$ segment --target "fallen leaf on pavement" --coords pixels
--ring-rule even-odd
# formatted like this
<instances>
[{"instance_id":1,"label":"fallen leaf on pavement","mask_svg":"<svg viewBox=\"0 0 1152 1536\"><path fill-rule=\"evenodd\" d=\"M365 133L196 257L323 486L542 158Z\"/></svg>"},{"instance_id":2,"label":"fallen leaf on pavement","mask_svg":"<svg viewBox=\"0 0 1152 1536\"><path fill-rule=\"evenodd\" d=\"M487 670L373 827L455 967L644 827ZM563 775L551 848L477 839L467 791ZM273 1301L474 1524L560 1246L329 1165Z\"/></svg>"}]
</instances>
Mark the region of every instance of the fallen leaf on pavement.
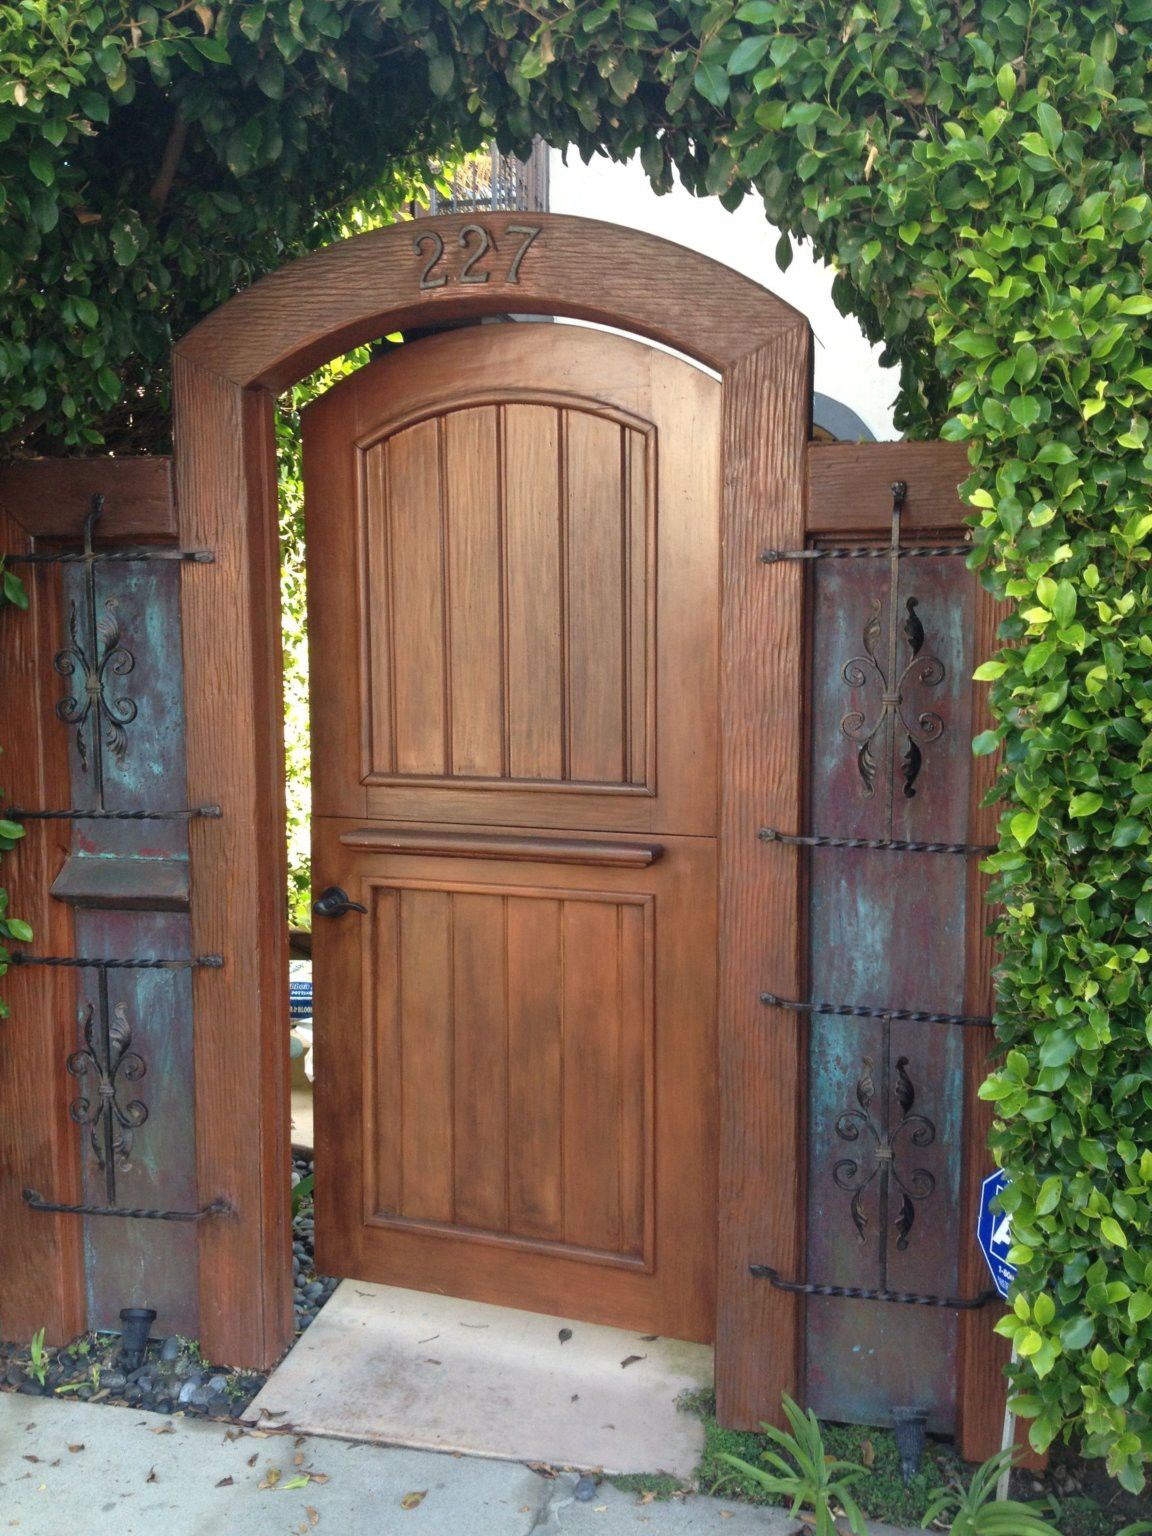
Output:
<instances>
[{"instance_id":1,"label":"fallen leaf on pavement","mask_svg":"<svg viewBox=\"0 0 1152 1536\"><path fill-rule=\"evenodd\" d=\"M410 1510L419 1506L427 1495L427 1490L409 1492L403 1496L400 1502L401 1509Z\"/></svg>"},{"instance_id":2,"label":"fallen leaf on pavement","mask_svg":"<svg viewBox=\"0 0 1152 1536\"><path fill-rule=\"evenodd\" d=\"M154 1465L150 1470L145 1480L148 1483L155 1483L158 1481Z\"/></svg>"},{"instance_id":3,"label":"fallen leaf on pavement","mask_svg":"<svg viewBox=\"0 0 1152 1536\"><path fill-rule=\"evenodd\" d=\"M247 1459L247 1466L251 1468L256 1464L259 1458L259 1452L255 1452L251 1457Z\"/></svg>"},{"instance_id":4,"label":"fallen leaf on pavement","mask_svg":"<svg viewBox=\"0 0 1152 1536\"><path fill-rule=\"evenodd\" d=\"M77 1443L75 1444L70 1444L68 1447L69 1452L74 1453L79 1453L85 1449L85 1443Z\"/></svg>"},{"instance_id":5,"label":"fallen leaf on pavement","mask_svg":"<svg viewBox=\"0 0 1152 1536\"><path fill-rule=\"evenodd\" d=\"M298 1450L294 1453L293 1460L293 1464L297 1467L303 1466L305 1456L303 1451Z\"/></svg>"},{"instance_id":6,"label":"fallen leaf on pavement","mask_svg":"<svg viewBox=\"0 0 1152 1536\"><path fill-rule=\"evenodd\" d=\"M152 1428L149 1431L157 1435L171 1434L175 1433L175 1426L170 1423L167 1423L158 1427Z\"/></svg>"},{"instance_id":7,"label":"fallen leaf on pavement","mask_svg":"<svg viewBox=\"0 0 1152 1536\"><path fill-rule=\"evenodd\" d=\"M281 1473L279 1468L273 1466L269 1466L265 1474L264 1480L258 1486L261 1491L275 1489L279 1483Z\"/></svg>"},{"instance_id":8,"label":"fallen leaf on pavement","mask_svg":"<svg viewBox=\"0 0 1152 1536\"><path fill-rule=\"evenodd\" d=\"M281 1485L283 1491L290 1491L307 1487L311 1479L306 1475L291 1478Z\"/></svg>"},{"instance_id":9,"label":"fallen leaf on pavement","mask_svg":"<svg viewBox=\"0 0 1152 1536\"><path fill-rule=\"evenodd\" d=\"M560 1329L558 1335L559 1341L562 1345L572 1338L572 1329L564 1327Z\"/></svg>"},{"instance_id":10,"label":"fallen leaf on pavement","mask_svg":"<svg viewBox=\"0 0 1152 1536\"><path fill-rule=\"evenodd\" d=\"M305 1512L312 1526L315 1527L319 1522L319 1513L313 1506L306 1506Z\"/></svg>"},{"instance_id":11,"label":"fallen leaf on pavement","mask_svg":"<svg viewBox=\"0 0 1152 1536\"><path fill-rule=\"evenodd\" d=\"M225 1476L214 1485L218 1488L234 1486L234 1479L230 1476Z\"/></svg>"},{"instance_id":12,"label":"fallen leaf on pavement","mask_svg":"<svg viewBox=\"0 0 1152 1536\"><path fill-rule=\"evenodd\" d=\"M621 1361L621 1367L625 1368L646 1358L646 1356L636 1355L630 1355Z\"/></svg>"}]
</instances>

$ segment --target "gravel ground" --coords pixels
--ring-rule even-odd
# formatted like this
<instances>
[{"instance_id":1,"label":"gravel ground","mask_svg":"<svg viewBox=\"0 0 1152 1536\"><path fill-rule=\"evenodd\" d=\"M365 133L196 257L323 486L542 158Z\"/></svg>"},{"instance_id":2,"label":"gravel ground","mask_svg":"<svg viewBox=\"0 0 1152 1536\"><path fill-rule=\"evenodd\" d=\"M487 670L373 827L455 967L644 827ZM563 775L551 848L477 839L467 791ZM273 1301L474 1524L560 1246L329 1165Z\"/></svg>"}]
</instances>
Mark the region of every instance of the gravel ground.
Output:
<instances>
[{"instance_id":1,"label":"gravel ground","mask_svg":"<svg viewBox=\"0 0 1152 1536\"><path fill-rule=\"evenodd\" d=\"M141 1408L164 1414L178 1411L209 1418L238 1418L267 1380L264 1374L237 1371L205 1361L195 1341L174 1336L149 1342L142 1364L129 1370L121 1355L121 1339L117 1333L84 1334L63 1348L36 1351L27 1343L0 1343L0 1390L28 1395ZM338 1280L316 1274L314 1267L314 1218L311 1198L304 1198L294 1219L293 1261L295 1326L297 1337L309 1326L337 1286ZM293 1186L312 1172L311 1157L296 1156L293 1161Z\"/></svg>"}]
</instances>

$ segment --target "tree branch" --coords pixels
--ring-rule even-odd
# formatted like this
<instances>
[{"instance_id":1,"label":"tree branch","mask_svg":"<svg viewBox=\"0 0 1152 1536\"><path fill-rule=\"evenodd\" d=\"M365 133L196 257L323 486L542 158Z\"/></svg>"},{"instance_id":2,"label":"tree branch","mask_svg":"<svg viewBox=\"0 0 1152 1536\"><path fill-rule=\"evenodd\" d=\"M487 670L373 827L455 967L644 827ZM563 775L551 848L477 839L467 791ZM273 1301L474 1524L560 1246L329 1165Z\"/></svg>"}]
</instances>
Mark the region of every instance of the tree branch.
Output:
<instances>
[{"instance_id":1,"label":"tree branch","mask_svg":"<svg viewBox=\"0 0 1152 1536\"><path fill-rule=\"evenodd\" d=\"M159 211L163 209L171 189L187 136L188 124L181 110L177 108L166 142L159 171L149 191L149 198Z\"/></svg>"}]
</instances>

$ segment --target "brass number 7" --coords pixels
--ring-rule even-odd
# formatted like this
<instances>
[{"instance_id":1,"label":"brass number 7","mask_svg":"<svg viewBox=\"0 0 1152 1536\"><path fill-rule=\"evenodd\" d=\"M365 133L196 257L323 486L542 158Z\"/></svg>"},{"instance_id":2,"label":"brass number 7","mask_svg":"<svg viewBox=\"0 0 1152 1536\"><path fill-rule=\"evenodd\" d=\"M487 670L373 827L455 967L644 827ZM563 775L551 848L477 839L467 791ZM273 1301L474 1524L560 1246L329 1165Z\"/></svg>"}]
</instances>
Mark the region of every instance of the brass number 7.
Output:
<instances>
[{"instance_id":1,"label":"brass number 7","mask_svg":"<svg viewBox=\"0 0 1152 1536\"><path fill-rule=\"evenodd\" d=\"M510 265L507 276L507 282L518 285L520 266L528 250L541 232L541 226L508 225L505 230L505 234L525 236Z\"/></svg>"}]
</instances>

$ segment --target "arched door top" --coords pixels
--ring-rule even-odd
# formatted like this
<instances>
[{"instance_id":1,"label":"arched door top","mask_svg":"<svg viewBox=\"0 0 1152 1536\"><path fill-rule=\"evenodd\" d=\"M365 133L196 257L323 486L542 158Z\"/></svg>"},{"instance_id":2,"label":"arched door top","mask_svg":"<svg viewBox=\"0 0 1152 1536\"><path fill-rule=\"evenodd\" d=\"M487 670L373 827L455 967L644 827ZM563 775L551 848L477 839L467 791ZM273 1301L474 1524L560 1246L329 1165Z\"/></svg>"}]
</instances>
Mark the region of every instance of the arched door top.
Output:
<instances>
[{"instance_id":1,"label":"arched door top","mask_svg":"<svg viewBox=\"0 0 1152 1536\"><path fill-rule=\"evenodd\" d=\"M805 318L772 293L728 267L671 242L611 224L564 215L506 213L480 216L464 214L399 224L326 247L265 277L209 315L178 344L175 357L245 387L286 388L329 358L388 332L507 312L553 314L611 325L676 348L722 373L784 333L808 329Z\"/></svg>"}]
</instances>

